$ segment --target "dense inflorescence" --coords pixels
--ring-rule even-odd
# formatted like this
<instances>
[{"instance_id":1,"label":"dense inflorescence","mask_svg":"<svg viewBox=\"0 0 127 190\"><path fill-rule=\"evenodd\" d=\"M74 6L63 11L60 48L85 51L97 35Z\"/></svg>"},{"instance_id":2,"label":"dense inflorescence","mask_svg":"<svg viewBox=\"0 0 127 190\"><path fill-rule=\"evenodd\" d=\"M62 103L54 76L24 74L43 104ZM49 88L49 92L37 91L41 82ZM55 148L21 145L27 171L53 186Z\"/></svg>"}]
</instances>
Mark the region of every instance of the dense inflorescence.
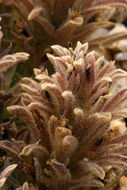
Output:
<instances>
[{"instance_id":1,"label":"dense inflorescence","mask_svg":"<svg viewBox=\"0 0 127 190\"><path fill-rule=\"evenodd\" d=\"M126 16L127 0L23 0L0 0L0 17L3 17L2 22L2 32L0 27L0 43L1 47L0 60L0 166L0 189L5 190L15 189L21 190L90 190L107 189L117 183L118 179L125 174L127 163L127 130L123 121L127 116L127 108L126 104L127 88L125 89L127 77L127 72L117 69L113 61L108 62L107 60L116 60L117 66L121 64L126 71L126 39L127 35L126 24ZM16 64L27 60L29 56L28 53L16 53L20 51L30 52L30 60L20 66L16 66ZM34 69L35 76L35 80L27 77L32 75L32 71L35 66L40 68ZM19 87L18 81L22 78L21 82ZM77 43L77 40L85 44ZM88 44L83 42L89 42L89 50ZM121 22L116 24L112 22ZM10 113L7 112L7 106ZM68 49L64 48L68 45Z\"/></svg>"},{"instance_id":2,"label":"dense inflorescence","mask_svg":"<svg viewBox=\"0 0 127 190\"><path fill-rule=\"evenodd\" d=\"M58 45L52 46L53 54L47 54L48 58L53 65L55 70L53 75L49 75L47 70L43 71L39 69L34 69L36 81L26 77L22 79L21 86L24 91L22 94L21 104L8 107L8 111L20 117L27 124L20 135L20 140L16 139L11 141L5 140L0 142L0 148L7 152L12 159L11 164L18 164L10 166L8 170L12 171L10 168L14 168L18 165L17 171L19 176L16 183L12 187L19 189L39 189L67 190L90 189L104 189L113 185L125 171L127 164L127 157L125 154L127 151L127 133L115 136L110 126L111 121L119 118L123 118L127 116L127 109L122 106L121 110L119 107L127 97L127 89L123 89L113 94L112 89L114 81L120 78L127 77L127 73L120 69L116 69L113 62L108 62L102 57L95 59L94 51L87 53L88 47L88 43L82 44L79 41L74 51L71 47L67 49ZM23 183L23 187L18 187ZM3 181L5 180L3 176Z\"/></svg>"},{"instance_id":3,"label":"dense inflorescence","mask_svg":"<svg viewBox=\"0 0 127 190\"><path fill-rule=\"evenodd\" d=\"M45 60L45 52L50 52L50 46L54 44L59 44L67 47L67 42L70 41L73 43L73 47L75 46L78 40L85 42L89 42L90 48L98 48L98 44L101 45L100 51L106 52L104 47L110 46L108 45L117 40L127 36L127 32L120 32L116 34L104 35L100 30L99 35L93 35L96 29L101 28L111 27L115 25L110 21L115 12L115 8L118 7L127 8L127 0L98 0L100 1L92 0L83 0L85 1L77 0L49 0L45 1L41 0L2 0L2 5L4 4L12 8L11 15L11 19L9 19L8 26L3 28L7 29L6 33L10 36L10 30L14 37L9 39L16 44L16 47L19 47L26 51L30 53L32 58L32 63L34 66L40 64L42 59ZM91 34L95 37L91 39ZM6 11L6 9L4 9L4 14ZM7 12L8 14L8 8Z\"/></svg>"}]
</instances>

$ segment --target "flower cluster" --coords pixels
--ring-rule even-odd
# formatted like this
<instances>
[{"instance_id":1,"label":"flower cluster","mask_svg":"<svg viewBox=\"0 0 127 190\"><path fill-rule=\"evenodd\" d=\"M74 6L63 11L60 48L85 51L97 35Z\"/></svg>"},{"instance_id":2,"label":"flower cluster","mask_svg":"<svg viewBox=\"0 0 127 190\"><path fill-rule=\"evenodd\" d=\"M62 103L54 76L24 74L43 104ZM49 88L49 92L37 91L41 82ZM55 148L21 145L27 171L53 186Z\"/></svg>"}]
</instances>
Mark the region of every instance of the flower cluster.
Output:
<instances>
[{"instance_id":1,"label":"flower cluster","mask_svg":"<svg viewBox=\"0 0 127 190\"><path fill-rule=\"evenodd\" d=\"M22 94L21 105L15 105L7 108L9 112L18 116L26 122L26 126L20 135L20 140L6 141L0 141L0 147L4 150L8 152L20 169L17 171L25 174L24 185L18 189L50 189L57 190L64 189L72 190L83 189L104 188L112 186L119 178L123 173L127 165L127 156L123 155L127 152L127 133L115 136L110 126L111 121L118 118L123 118L127 116L127 109L122 107L119 111L119 106L127 98L127 89L123 89L113 94L112 89L115 80L120 78L127 77L127 73L120 69L116 69L113 62L108 62L102 57L96 59L93 51L87 54L88 47L88 43L82 44L79 41L74 51L71 47L67 49L58 45L52 46L53 54L47 54L48 58L53 65L55 70L53 75L49 75L47 70L43 71L39 69L34 69L36 77L40 82L34 80L26 77L22 79L21 86L24 91Z\"/></svg>"},{"instance_id":2,"label":"flower cluster","mask_svg":"<svg viewBox=\"0 0 127 190\"><path fill-rule=\"evenodd\" d=\"M115 11L115 8L118 7L127 8L127 0L98 0L100 1L92 0L83 0L85 1L77 0L49 0L45 1L41 0L2 0L2 5L4 4L12 7L11 17L14 22L14 26L11 21L8 23L9 27L6 27L11 31L14 36L14 39L17 39L17 48L20 44L20 48L30 53L34 58L32 61L35 66L41 63L42 57L45 58L45 51L51 51L47 48L54 44L58 44L62 45L66 47L69 40L73 43L73 46L75 46L78 40L83 42L85 41L89 42L89 46L92 48L98 47L98 43L105 46L117 40L127 36L127 32L119 32L119 34L108 35L104 35L100 32L98 37L95 33L94 38L95 39L91 38L91 34L93 35L95 30L99 28L112 27L114 24L110 21Z\"/></svg>"}]
</instances>

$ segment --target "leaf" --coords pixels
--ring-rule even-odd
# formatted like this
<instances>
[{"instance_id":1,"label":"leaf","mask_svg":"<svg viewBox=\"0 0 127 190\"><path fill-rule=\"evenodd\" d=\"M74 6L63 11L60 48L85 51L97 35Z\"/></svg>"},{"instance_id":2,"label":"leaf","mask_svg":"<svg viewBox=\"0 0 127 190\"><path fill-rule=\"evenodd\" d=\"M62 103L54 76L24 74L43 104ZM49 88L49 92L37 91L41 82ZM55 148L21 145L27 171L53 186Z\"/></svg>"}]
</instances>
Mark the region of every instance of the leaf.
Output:
<instances>
[{"instance_id":1,"label":"leaf","mask_svg":"<svg viewBox=\"0 0 127 190\"><path fill-rule=\"evenodd\" d=\"M88 162L87 164L88 166L90 171L88 172L90 172L96 176L98 178L103 180L105 176L105 172L102 167L101 167L97 164L93 162Z\"/></svg>"},{"instance_id":2,"label":"leaf","mask_svg":"<svg viewBox=\"0 0 127 190\"><path fill-rule=\"evenodd\" d=\"M48 166L49 164L50 166L55 173L58 177L58 179L62 180L63 181L64 180L65 181L70 179L71 177L71 175L69 171L66 167L65 165L64 167L64 164L58 162L57 160L53 159L52 160L47 162Z\"/></svg>"},{"instance_id":3,"label":"leaf","mask_svg":"<svg viewBox=\"0 0 127 190\"><path fill-rule=\"evenodd\" d=\"M34 120L32 114L27 107L20 106L16 105L17 106L12 106L7 108L10 113L15 114L20 117L27 123L31 130L33 138L36 140L34 141L38 141L40 138L40 133Z\"/></svg>"},{"instance_id":4,"label":"leaf","mask_svg":"<svg viewBox=\"0 0 127 190\"><path fill-rule=\"evenodd\" d=\"M69 9L69 13L70 15L68 15L67 21L58 28L58 30L56 30L55 38L59 40L58 41L65 43L63 42L68 41L69 41L71 37L75 30L76 29L80 27L83 23L83 19L82 16L78 15L76 15L71 18L71 11ZM69 29L69 33L68 31Z\"/></svg>"},{"instance_id":5,"label":"leaf","mask_svg":"<svg viewBox=\"0 0 127 190\"><path fill-rule=\"evenodd\" d=\"M71 182L69 182L69 190L72 190L77 188L92 187L104 187L104 185L101 181L94 179L84 178L82 178L78 180L71 180Z\"/></svg>"},{"instance_id":6,"label":"leaf","mask_svg":"<svg viewBox=\"0 0 127 190\"><path fill-rule=\"evenodd\" d=\"M120 103L124 101L127 96L127 89L122 89L124 90L121 90L115 95L108 100L107 100L102 109L104 111L112 111L115 107L116 109L116 106L120 104Z\"/></svg>"},{"instance_id":7,"label":"leaf","mask_svg":"<svg viewBox=\"0 0 127 190\"><path fill-rule=\"evenodd\" d=\"M10 165L6 168L4 169L0 175L0 186L1 188L4 184L7 178L13 171L17 166L17 164L14 164Z\"/></svg>"},{"instance_id":8,"label":"leaf","mask_svg":"<svg viewBox=\"0 0 127 190\"><path fill-rule=\"evenodd\" d=\"M42 156L48 156L49 153L48 152L46 148L40 145L36 144L30 144L26 146L25 146L20 154L22 156L28 156L32 153L36 153L35 156L37 153L40 154Z\"/></svg>"},{"instance_id":9,"label":"leaf","mask_svg":"<svg viewBox=\"0 0 127 190\"><path fill-rule=\"evenodd\" d=\"M14 53L16 54L8 55L7 55L1 58L0 61L0 72L4 72L5 71L10 67L16 64L17 63L22 62L27 60L29 56L29 54L25 53Z\"/></svg>"},{"instance_id":10,"label":"leaf","mask_svg":"<svg viewBox=\"0 0 127 190\"><path fill-rule=\"evenodd\" d=\"M0 141L0 149L1 149L5 151L6 151L7 155L8 153L10 157L11 156L15 162L22 166L22 162L21 158L18 153L11 144L12 144L12 143L8 141L8 143L5 139L5 141ZM10 147L8 146L11 145Z\"/></svg>"}]
</instances>

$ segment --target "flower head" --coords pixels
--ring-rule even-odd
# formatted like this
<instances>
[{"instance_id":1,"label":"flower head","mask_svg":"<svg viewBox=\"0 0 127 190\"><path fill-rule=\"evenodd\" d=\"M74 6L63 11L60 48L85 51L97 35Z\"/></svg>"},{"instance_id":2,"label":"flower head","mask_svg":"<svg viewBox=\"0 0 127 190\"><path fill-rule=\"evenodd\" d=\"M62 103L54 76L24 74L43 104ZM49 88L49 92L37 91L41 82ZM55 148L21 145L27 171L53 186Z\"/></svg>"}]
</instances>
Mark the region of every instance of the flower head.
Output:
<instances>
[{"instance_id":1,"label":"flower head","mask_svg":"<svg viewBox=\"0 0 127 190\"><path fill-rule=\"evenodd\" d=\"M112 85L114 85L114 81L123 77L127 77L127 73L120 69L116 69L113 62L108 62L102 57L96 60L93 52L87 53L88 43L82 44L79 41L74 51L72 48L67 49L58 45L52 46L54 54L46 54L53 65L55 70L54 74L48 76L48 72L35 69L36 79L40 81L39 83L29 78L22 78L21 86L25 92L22 93L22 105L17 105L8 107L8 111L21 117L27 125L26 131L23 138L28 145L24 145L20 153L19 152L15 152L18 157L17 163L21 163L20 159L24 159L25 168L24 171L29 181L32 180L31 172L35 170L36 181L34 186L56 189L75 189L84 188L89 189L96 187L112 186L118 179L121 176L127 165L127 157L123 155L127 152L127 146L126 141L127 137L127 133L121 134L117 136L113 136L110 126L111 121L117 118L122 118L127 116L127 109L118 109L120 104L127 98L127 89L123 89L112 95ZM109 176L111 172L114 177L110 180ZM30 133L30 139L26 138L26 134ZM34 162L34 166L30 167L30 162Z\"/></svg>"},{"instance_id":2,"label":"flower head","mask_svg":"<svg viewBox=\"0 0 127 190\"><path fill-rule=\"evenodd\" d=\"M14 36L14 39L17 39L17 48L20 44L20 48L30 53L33 58L34 55L35 64L36 66L41 63L42 57L42 51L43 53L43 60L45 57L45 52L50 51L49 48L52 44L58 44L66 46L69 41L71 41L74 47L78 40L84 42L88 41L91 48L99 47L98 43L107 47L106 45L119 39L127 36L126 31L116 35L103 36L102 33L99 38L95 35L94 40L91 36L97 28L101 28L110 27L114 25L110 20L115 11L115 7L120 7L127 8L127 0L98 0L100 1L92 0L83 1L79 0L54 0L50 1L24 0L2 0L2 4L10 6L13 8L11 12L12 16L12 20L14 20L14 26L11 21L8 27Z\"/></svg>"}]
</instances>

